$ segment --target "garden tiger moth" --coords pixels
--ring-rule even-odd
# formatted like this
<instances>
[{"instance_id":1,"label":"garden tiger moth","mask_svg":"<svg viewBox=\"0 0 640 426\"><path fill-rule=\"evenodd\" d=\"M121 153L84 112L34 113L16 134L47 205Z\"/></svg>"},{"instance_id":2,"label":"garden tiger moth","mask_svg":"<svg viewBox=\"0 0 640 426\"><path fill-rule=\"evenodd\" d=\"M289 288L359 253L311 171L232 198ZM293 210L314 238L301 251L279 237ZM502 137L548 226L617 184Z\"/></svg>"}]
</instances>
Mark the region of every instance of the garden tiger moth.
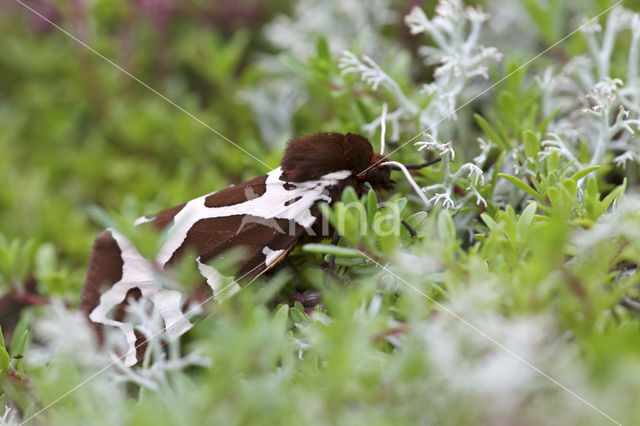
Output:
<instances>
[{"instance_id":1,"label":"garden tiger moth","mask_svg":"<svg viewBox=\"0 0 640 426\"><path fill-rule=\"evenodd\" d=\"M333 204L347 186L351 186L359 193L368 190L367 183L375 189L393 189L394 182L390 177L392 169L400 169L408 175L407 169L399 163L389 162L382 155L375 154L371 144L365 137L350 133L320 133L294 139L289 143L280 166L263 176L200 197L160 212L153 217L137 219L136 225L148 224L166 232L166 239L154 260L145 259L125 237L113 229L105 230L95 238L79 306L99 330L104 325L118 327L125 335L128 347L125 364L134 365L140 356L140 339L132 325L124 321L123 306L130 295L149 299L161 314L168 336L178 336L186 332L192 325L184 314L185 297L180 291L163 287L157 281L157 272L174 263L187 251L195 253L197 266L203 278L202 287L209 287L215 297L220 290L220 274L207 262L223 253L237 247L245 247L245 255L238 266L238 275L253 280L278 264L295 245L306 239L327 237L329 231L316 220L320 217L319 202ZM236 284L230 291L237 291L240 287Z\"/></svg>"}]
</instances>

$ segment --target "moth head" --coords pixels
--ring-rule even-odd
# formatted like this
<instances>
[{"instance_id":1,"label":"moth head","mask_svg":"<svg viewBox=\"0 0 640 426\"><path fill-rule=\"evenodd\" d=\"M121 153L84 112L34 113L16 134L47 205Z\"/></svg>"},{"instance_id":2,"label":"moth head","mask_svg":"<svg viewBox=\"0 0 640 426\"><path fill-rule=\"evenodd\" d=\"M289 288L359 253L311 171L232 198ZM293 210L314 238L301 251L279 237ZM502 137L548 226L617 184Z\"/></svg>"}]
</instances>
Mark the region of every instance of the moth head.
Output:
<instances>
[{"instance_id":1,"label":"moth head","mask_svg":"<svg viewBox=\"0 0 640 426\"><path fill-rule=\"evenodd\" d=\"M391 179L391 175L392 167L388 165L382 165L387 160L382 156L376 154L373 165L364 173L364 180L370 184L374 189L377 188L388 190L394 189L395 181Z\"/></svg>"},{"instance_id":2,"label":"moth head","mask_svg":"<svg viewBox=\"0 0 640 426\"><path fill-rule=\"evenodd\" d=\"M404 165L387 159L383 154L384 149L382 145L380 154L376 154L371 143L366 137L351 133L344 134L336 133L319 133L313 135L295 138L290 141L285 152L281 165L284 180L292 182L300 182L319 179L323 176L330 173L349 169L358 186L368 183L375 189L393 189L395 183L391 178L391 170L397 170L402 171L427 207L429 203L424 194L419 188Z\"/></svg>"},{"instance_id":3,"label":"moth head","mask_svg":"<svg viewBox=\"0 0 640 426\"><path fill-rule=\"evenodd\" d=\"M390 178L392 168L383 164L386 159L381 155L375 154L372 145L366 137L350 133L346 133L343 143L343 149L346 162L348 167L352 172L355 178L362 183L367 182L375 189L393 189L395 182Z\"/></svg>"}]
</instances>

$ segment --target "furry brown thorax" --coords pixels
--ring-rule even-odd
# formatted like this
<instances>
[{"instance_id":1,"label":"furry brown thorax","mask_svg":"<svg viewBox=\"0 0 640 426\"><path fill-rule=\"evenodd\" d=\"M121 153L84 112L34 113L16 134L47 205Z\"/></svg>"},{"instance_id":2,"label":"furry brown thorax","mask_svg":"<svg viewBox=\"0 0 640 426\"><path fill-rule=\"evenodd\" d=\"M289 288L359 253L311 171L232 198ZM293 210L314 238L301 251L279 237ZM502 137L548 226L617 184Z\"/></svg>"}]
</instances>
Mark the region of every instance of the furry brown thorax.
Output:
<instances>
[{"instance_id":1,"label":"furry brown thorax","mask_svg":"<svg viewBox=\"0 0 640 426\"><path fill-rule=\"evenodd\" d=\"M375 188L392 189L394 182L390 179L391 167L381 165L384 160L383 156L375 154L372 146L368 139L360 135L349 133L345 134L335 133L319 133L312 135L292 139L287 146L281 165L286 180L293 182L299 182L318 179L326 174L342 170L351 170L356 180L361 184L368 182Z\"/></svg>"}]
</instances>

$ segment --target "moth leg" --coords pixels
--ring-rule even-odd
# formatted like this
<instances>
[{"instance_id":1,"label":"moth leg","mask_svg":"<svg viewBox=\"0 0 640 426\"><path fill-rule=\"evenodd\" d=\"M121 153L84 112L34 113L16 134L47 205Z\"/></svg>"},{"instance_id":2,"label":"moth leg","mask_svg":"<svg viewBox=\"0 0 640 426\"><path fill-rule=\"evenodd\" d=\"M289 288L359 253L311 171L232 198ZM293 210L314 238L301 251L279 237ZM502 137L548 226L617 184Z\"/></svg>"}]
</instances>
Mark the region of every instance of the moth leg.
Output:
<instances>
[{"instance_id":1,"label":"moth leg","mask_svg":"<svg viewBox=\"0 0 640 426\"><path fill-rule=\"evenodd\" d=\"M417 236L417 232L405 221L407 220L402 220L401 222L402 224L407 230L411 236L412 237L413 237ZM384 203L379 194L372 189L368 190L373 191L376 197L378 204L379 207L383 207Z\"/></svg>"},{"instance_id":2,"label":"moth leg","mask_svg":"<svg viewBox=\"0 0 640 426\"><path fill-rule=\"evenodd\" d=\"M416 237L417 236L417 232L405 221L407 220L402 220L401 222L402 224L412 237Z\"/></svg>"},{"instance_id":3,"label":"moth leg","mask_svg":"<svg viewBox=\"0 0 640 426\"><path fill-rule=\"evenodd\" d=\"M336 271L334 271L335 267L335 255L331 254L333 255L330 255L329 260L328 271L329 275L335 276L336 275ZM340 239L340 235L337 230L335 230L331 240L331 245L332 245L336 246L338 243Z\"/></svg>"},{"instance_id":4,"label":"moth leg","mask_svg":"<svg viewBox=\"0 0 640 426\"><path fill-rule=\"evenodd\" d=\"M346 273L347 267L338 266L336 269L335 259L335 255L329 255L329 262L327 266L327 274L324 275L324 281L325 285L329 285L331 278L342 280L346 285L349 281L348 277L341 274ZM331 242L332 245L337 245L341 236L340 235L337 230L335 230Z\"/></svg>"}]
</instances>

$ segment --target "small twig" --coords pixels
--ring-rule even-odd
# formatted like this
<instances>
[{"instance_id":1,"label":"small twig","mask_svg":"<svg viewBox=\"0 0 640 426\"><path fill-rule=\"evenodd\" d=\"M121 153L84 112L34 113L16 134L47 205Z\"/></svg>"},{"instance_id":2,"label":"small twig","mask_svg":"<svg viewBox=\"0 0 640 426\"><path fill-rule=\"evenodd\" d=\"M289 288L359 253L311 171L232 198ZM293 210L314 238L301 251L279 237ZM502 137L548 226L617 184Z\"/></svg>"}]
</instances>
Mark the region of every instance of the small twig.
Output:
<instances>
[{"instance_id":1,"label":"small twig","mask_svg":"<svg viewBox=\"0 0 640 426\"><path fill-rule=\"evenodd\" d=\"M628 296L624 296L624 298L618 303L622 306L632 311L636 314L640 314L640 302L639 302Z\"/></svg>"},{"instance_id":2,"label":"small twig","mask_svg":"<svg viewBox=\"0 0 640 426\"><path fill-rule=\"evenodd\" d=\"M402 325L374 335L370 339L375 342L382 341L391 336L402 334L406 333L409 329L408 325L404 324Z\"/></svg>"}]
</instances>

